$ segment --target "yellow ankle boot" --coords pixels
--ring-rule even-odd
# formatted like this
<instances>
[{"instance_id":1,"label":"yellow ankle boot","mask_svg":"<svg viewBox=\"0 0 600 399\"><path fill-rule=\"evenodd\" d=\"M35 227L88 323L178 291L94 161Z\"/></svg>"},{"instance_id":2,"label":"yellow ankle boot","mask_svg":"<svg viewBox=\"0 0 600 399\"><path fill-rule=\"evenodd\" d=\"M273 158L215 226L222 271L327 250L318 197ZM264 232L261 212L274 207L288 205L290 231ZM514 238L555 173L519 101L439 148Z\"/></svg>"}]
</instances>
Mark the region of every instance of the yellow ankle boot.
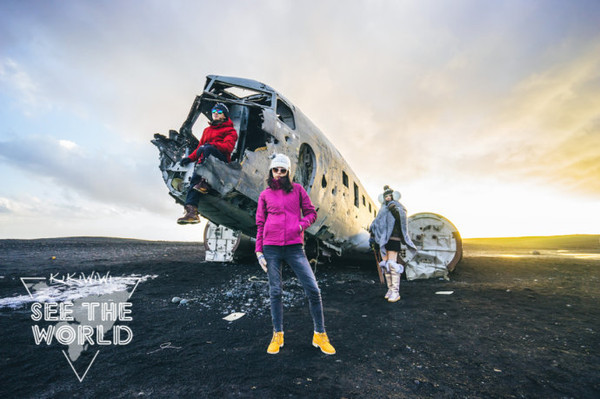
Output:
<instances>
[{"instance_id":1,"label":"yellow ankle boot","mask_svg":"<svg viewBox=\"0 0 600 399\"><path fill-rule=\"evenodd\" d=\"M281 349L279 348L284 346L284 332L275 332L274 330L272 339L268 347L267 352L267 353L272 354L278 354L280 350Z\"/></svg>"},{"instance_id":2,"label":"yellow ankle boot","mask_svg":"<svg viewBox=\"0 0 600 399\"><path fill-rule=\"evenodd\" d=\"M323 353L328 355L332 355L336 353L335 349L330 343L326 333L322 333L314 332L312 343L313 347L319 347Z\"/></svg>"}]
</instances>

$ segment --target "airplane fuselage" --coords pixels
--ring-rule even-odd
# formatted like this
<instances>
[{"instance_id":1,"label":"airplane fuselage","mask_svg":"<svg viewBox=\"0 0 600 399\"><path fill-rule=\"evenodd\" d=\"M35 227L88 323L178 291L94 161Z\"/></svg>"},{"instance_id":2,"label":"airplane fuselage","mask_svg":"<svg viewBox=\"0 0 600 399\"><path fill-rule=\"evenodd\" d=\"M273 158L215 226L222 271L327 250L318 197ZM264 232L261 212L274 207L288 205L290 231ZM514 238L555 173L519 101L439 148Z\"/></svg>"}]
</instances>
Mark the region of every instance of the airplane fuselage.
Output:
<instances>
[{"instance_id":1,"label":"airplane fuselage","mask_svg":"<svg viewBox=\"0 0 600 399\"><path fill-rule=\"evenodd\" d=\"M271 154L284 153L292 160L291 176L306 189L317 211L317 221L306 231L308 239L314 239L320 247L338 255L353 253L369 254L368 227L376 215L377 208L355 174L337 150L319 129L296 107L269 86L251 80L209 75L203 93L196 98L187 118L178 132L171 131L168 138L157 134L153 142L160 150L160 167L166 184L176 201L183 205L192 175L199 174L207 180L211 188L210 192L202 197L198 205L199 214L216 224L223 225L251 237L256 235L255 215L259 193L265 189ZM203 164L182 166L177 162L196 148L198 136L207 124L198 122L200 115L210 118L210 110L217 101L227 105L238 136L230 164L209 156Z\"/></svg>"}]
</instances>

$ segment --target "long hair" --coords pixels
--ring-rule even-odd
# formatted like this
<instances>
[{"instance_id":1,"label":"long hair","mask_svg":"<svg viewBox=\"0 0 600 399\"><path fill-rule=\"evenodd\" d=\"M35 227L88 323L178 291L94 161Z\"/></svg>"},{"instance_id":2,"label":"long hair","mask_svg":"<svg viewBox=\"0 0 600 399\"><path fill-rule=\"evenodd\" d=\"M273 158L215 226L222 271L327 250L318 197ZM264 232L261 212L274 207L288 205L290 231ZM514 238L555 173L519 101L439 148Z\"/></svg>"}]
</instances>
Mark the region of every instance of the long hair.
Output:
<instances>
[{"instance_id":1,"label":"long hair","mask_svg":"<svg viewBox=\"0 0 600 399\"><path fill-rule=\"evenodd\" d=\"M267 179L267 183L269 187L273 190L280 188L284 190L287 194L293 191L293 186L289 178L289 169L287 175L280 178L279 179L279 185L276 185L272 172L271 168L269 171L269 175Z\"/></svg>"}]
</instances>

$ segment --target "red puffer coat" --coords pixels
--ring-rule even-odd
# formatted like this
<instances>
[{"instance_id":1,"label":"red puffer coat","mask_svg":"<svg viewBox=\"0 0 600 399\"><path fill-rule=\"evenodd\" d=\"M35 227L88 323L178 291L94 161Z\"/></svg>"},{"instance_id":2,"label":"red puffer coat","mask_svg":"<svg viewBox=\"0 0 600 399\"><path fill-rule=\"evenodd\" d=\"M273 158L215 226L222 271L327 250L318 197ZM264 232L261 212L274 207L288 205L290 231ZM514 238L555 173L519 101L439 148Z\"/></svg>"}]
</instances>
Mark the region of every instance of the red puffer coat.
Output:
<instances>
[{"instance_id":1,"label":"red puffer coat","mask_svg":"<svg viewBox=\"0 0 600 399\"><path fill-rule=\"evenodd\" d=\"M202 145L207 144L213 145L217 149L226 156L228 162L231 162L231 154L235 146L238 136L231 119L228 119L219 125L210 125L204 130L199 144L195 151L190 154L189 157L192 161L198 161L199 157L198 150Z\"/></svg>"}]
</instances>

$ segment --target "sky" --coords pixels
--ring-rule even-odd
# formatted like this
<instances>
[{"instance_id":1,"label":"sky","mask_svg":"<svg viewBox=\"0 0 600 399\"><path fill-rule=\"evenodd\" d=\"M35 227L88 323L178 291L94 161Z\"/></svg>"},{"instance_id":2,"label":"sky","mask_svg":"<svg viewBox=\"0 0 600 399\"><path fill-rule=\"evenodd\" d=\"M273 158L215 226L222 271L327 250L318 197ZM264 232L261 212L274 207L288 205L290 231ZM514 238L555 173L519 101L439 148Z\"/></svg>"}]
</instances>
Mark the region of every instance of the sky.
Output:
<instances>
[{"instance_id":1,"label":"sky","mask_svg":"<svg viewBox=\"0 0 600 399\"><path fill-rule=\"evenodd\" d=\"M409 213L436 212L451 220L464 238L600 233L600 2L551 0L485 1L474 0L364 1L283 0L261 1L52 1L2 0L0 8L0 238L30 238L76 236L107 236L162 240L202 241L203 228L175 224L183 209L169 195L158 168L158 151L150 142L153 134L179 128L209 74L256 79L278 90L316 124L343 155L374 201L386 183L400 192Z\"/></svg>"}]
</instances>

